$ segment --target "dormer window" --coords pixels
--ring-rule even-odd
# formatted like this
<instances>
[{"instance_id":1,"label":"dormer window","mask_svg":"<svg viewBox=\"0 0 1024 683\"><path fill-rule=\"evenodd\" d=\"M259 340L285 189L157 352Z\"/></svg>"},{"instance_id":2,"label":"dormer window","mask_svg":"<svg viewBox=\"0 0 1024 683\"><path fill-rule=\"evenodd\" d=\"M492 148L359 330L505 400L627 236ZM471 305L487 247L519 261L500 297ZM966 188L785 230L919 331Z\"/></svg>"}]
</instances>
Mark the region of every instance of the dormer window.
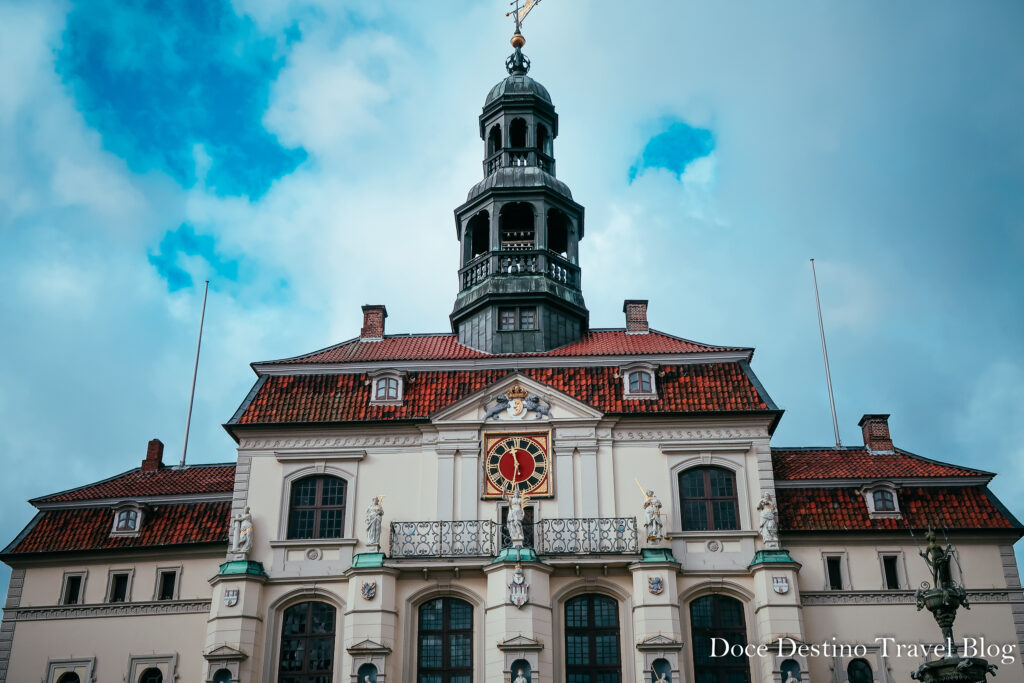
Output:
<instances>
[{"instance_id":1,"label":"dormer window","mask_svg":"<svg viewBox=\"0 0 1024 683\"><path fill-rule=\"evenodd\" d=\"M890 482L877 482L862 489L870 516L875 518L894 517L899 517L900 513L896 486Z\"/></svg>"},{"instance_id":2,"label":"dormer window","mask_svg":"<svg viewBox=\"0 0 1024 683\"><path fill-rule=\"evenodd\" d=\"M628 366L620 370L623 380L623 392L625 398L642 399L657 399L654 366L644 364Z\"/></svg>"},{"instance_id":3,"label":"dormer window","mask_svg":"<svg viewBox=\"0 0 1024 683\"><path fill-rule=\"evenodd\" d=\"M403 396L404 373L389 370L376 373L371 376L372 387L370 403L375 404L396 405L401 404Z\"/></svg>"},{"instance_id":4,"label":"dormer window","mask_svg":"<svg viewBox=\"0 0 1024 683\"><path fill-rule=\"evenodd\" d=\"M111 532L112 535L137 535L141 527L142 515L142 511L139 506L132 504L130 505L122 505L115 509L113 524Z\"/></svg>"}]
</instances>

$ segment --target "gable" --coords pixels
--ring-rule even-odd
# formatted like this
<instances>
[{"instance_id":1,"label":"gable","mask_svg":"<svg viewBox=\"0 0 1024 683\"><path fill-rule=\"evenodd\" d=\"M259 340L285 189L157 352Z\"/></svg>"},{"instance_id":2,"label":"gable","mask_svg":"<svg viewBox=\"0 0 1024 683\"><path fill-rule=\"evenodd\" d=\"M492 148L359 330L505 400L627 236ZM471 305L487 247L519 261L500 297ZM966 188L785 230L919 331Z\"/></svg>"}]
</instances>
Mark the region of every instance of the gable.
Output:
<instances>
[{"instance_id":1,"label":"gable","mask_svg":"<svg viewBox=\"0 0 1024 683\"><path fill-rule=\"evenodd\" d=\"M430 420L435 423L482 422L501 424L526 424L561 420L600 419L604 413L546 384L519 373L515 373L456 402L432 415ZM520 402L521 409L517 414L514 402L505 395L511 392L527 394ZM539 407L535 411L532 406Z\"/></svg>"}]
</instances>

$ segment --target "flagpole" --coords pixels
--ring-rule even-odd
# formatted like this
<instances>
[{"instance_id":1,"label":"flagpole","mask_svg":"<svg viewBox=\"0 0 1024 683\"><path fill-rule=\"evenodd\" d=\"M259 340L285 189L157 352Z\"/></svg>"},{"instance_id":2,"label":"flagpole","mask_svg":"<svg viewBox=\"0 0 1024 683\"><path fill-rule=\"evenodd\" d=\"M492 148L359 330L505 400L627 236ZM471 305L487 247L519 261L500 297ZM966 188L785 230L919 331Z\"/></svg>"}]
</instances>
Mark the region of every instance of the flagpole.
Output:
<instances>
[{"instance_id":1,"label":"flagpole","mask_svg":"<svg viewBox=\"0 0 1024 683\"><path fill-rule=\"evenodd\" d=\"M812 273L821 341L822 346L829 401L834 429L836 448L838 449L842 447L838 425L837 416L830 373L825 335L823 325L820 301L816 276L816 272L813 258L811 258Z\"/></svg>"},{"instance_id":2,"label":"flagpole","mask_svg":"<svg viewBox=\"0 0 1024 683\"><path fill-rule=\"evenodd\" d=\"M205 280L205 285L201 316L193 374L186 424L184 439L183 450L179 467L185 466L194 398L198 368L207 299L209 284L209 280Z\"/></svg>"}]
</instances>

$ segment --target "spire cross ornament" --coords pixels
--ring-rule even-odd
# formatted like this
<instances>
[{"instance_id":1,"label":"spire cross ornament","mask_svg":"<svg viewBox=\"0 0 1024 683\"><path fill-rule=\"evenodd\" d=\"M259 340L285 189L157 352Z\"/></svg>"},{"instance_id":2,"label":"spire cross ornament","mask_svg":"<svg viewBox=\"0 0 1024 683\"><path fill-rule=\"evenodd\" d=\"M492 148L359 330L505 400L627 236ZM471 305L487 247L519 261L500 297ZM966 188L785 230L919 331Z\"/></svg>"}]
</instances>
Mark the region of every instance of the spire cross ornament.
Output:
<instances>
[{"instance_id":1,"label":"spire cross ornament","mask_svg":"<svg viewBox=\"0 0 1024 683\"><path fill-rule=\"evenodd\" d=\"M514 6L515 9L506 13L506 17L512 16L515 24L515 33L520 35L522 24L525 18L530 12L541 0L513 0L509 4Z\"/></svg>"}]
</instances>

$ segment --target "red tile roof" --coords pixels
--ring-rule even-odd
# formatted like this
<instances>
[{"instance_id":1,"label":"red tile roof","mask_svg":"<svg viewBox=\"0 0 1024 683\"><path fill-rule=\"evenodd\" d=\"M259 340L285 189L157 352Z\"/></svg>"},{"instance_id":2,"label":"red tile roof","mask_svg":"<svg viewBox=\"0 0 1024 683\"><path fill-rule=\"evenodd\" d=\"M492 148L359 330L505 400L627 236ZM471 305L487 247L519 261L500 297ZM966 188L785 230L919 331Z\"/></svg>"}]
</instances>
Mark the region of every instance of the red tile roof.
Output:
<instances>
[{"instance_id":1,"label":"red tile roof","mask_svg":"<svg viewBox=\"0 0 1024 683\"><path fill-rule=\"evenodd\" d=\"M103 499L212 493L228 493L233 491L235 464L214 465L193 465L181 469L168 467L152 472L142 472L138 468L99 482L34 499L32 503L70 502Z\"/></svg>"},{"instance_id":2,"label":"red tile roof","mask_svg":"<svg viewBox=\"0 0 1024 683\"><path fill-rule=\"evenodd\" d=\"M415 371L407 375L402 406L382 406L369 404L371 388L367 374L267 376L253 398L233 424L310 423L422 419L508 376L509 370ZM615 377L616 367L534 368L521 369L521 374L568 395L605 413L622 414L709 412L742 412L774 410L759 393L740 363L712 363L661 367L665 374L657 379L658 400L623 400L621 378Z\"/></svg>"},{"instance_id":3,"label":"red tile roof","mask_svg":"<svg viewBox=\"0 0 1024 683\"><path fill-rule=\"evenodd\" d=\"M140 532L136 537L111 536L110 532L114 519L114 511L109 508L68 508L42 511L25 532L5 553L12 555L49 552L93 551L174 546L190 544L227 543L230 512L230 501L162 505L150 507L144 513Z\"/></svg>"},{"instance_id":4,"label":"red tile roof","mask_svg":"<svg viewBox=\"0 0 1024 683\"><path fill-rule=\"evenodd\" d=\"M366 342L354 339L309 354L267 363L299 364L426 360L456 360L528 356L547 357L625 355L671 354L724 351L749 351L739 348L704 345L653 330L646 334L628 334L623 330L590 330L580 341L546 352L506 354L489 354L460 344L455 334L413 335L386 336L383 340Z\"/></svg>"},{"instance_id":5,"label":"red tile roof","mask_svg":"<svg viewBox=\"0 0 1024 683\"><path fill-rule=\"evenodd\" d=\"M867 479L936 477L993 476L987 472L931 460L900 450L890 454L872 454L862 447L848 447L839 449L802 448L792 449L772 449L774 476L778 480Z\"/></svg>"},{"instance_id":6,"label":"red tile roof","mask_svg":"<svg viewBox=\"0 0 1024 683\"><path fill-rule=\"evenodd\" d=\"M897 494L903 518L870 518L864 496L853 488L777 488L780 529L784 531L906 531L908 523L913 529L924 529L928 527L955 529L1004 529L1021 528L1019 523L1010 516L985 487L909 487L899 489Z\"/></svg>"}]
</instances>

